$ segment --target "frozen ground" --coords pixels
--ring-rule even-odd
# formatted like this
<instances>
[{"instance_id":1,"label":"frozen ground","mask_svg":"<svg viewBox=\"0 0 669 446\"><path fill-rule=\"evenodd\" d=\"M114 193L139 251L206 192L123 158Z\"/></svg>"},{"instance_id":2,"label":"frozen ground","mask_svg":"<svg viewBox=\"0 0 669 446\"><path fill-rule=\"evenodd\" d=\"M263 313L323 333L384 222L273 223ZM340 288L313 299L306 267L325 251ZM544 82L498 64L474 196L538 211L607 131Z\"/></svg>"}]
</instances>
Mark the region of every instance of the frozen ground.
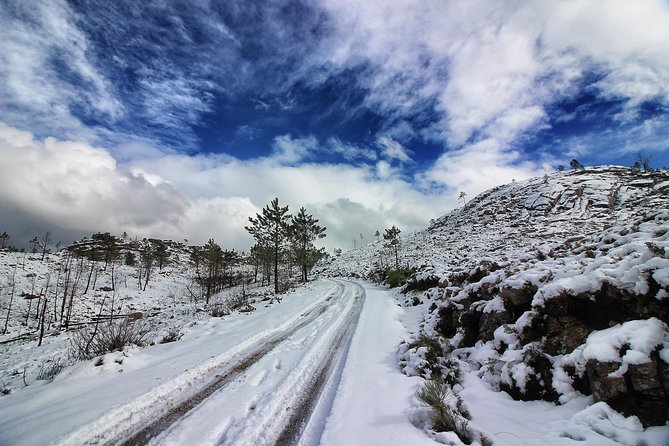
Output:
<instances>
[{"instance_id":1,"label":"frozen ground","mask_svg":"<svg viewBox=\"0 0 669 446\"><path fill-rule=\"evenodd\" d=\"M321 280L285 297L281 303L270 306L258 305L256 312L209 319L189 327L181 341L104 355L102 366L95 366L96 360L82 362L66 369L50 383L35 383L0 399L0 445L101 444L123 441L139 428L158 419L169 409L193 397L211 381L244 363L218 390L156 436L151 444L273 444L292 419L293 409L300 408L312 389L310 382L339 334L349 327L354 336L341 342L342 359L327 368L328 376L320 394L326 403L308 409L298 424L304 428L300 444L318 444L323 436L322 444L411 444L430 443L429 438L410 423L406 412L418 378L409 378L399 372L395 352L397 344L408 335L399 320L402 311L387 292L367 285L366 290L348 281ZM355 309L364 303L359 324Z\"/></svg>"},{"instance_id":2,"label":"frozen ground","mask_svg":"<svg viewBox=\"0 0 669 446\"><path fill-rule=\"evenodd\" d=\"M79 363L63 371L52 383L35 384L0 399L0 445L105 444L123 441L137 429L160 418L167 410L194 396L213 379L227 373L241 362L250 362L222 384L221 388L173 423L160 427L150 444L161 445L275 444L310 393L311 380L336 336L351 323L357 301L364 304L350 341L345 344L340 362L335 360L319 393L321 399L297 417L298 433L290 439L301 445L416 445L447 441L453 437L423 431L417 426L427 412L412 396L423 379L402 374L397 363L397 345L419 326L420 308L400 308L393 292L364 283L364 290L349 281L320 280L270 306L258 305L256 312L209 319L191 326L179 342L107 354L101 367L93 360ZM568 445L663 444L669 434L666 428L641 429L639 424L592 404L587 396L563 406L540 402L519 402L491 389L473 373L468 373L461 395L472 415L472 424L499 445ZM619 443L599 434L615 435ZM260 357L248 357L261 348Z\"/></svg>"}]
</instances>

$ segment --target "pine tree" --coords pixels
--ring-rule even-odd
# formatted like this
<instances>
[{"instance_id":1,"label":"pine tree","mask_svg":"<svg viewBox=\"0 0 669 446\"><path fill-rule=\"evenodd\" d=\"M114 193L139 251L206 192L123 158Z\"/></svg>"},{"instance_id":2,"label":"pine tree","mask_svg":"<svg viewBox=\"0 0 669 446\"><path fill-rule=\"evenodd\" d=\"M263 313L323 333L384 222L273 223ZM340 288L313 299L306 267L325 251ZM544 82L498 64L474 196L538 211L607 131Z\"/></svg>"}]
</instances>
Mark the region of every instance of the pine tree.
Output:
<instances>
[{"instance_id":1,"label":"pine tree","mask_svg":"<svg viewBox=\"0 0 669 446\"><path fill-rule=\"evenodd\" d=\"M384 239L388 241L389 245L393 248L396 260L396 268L399 268L399 264L398 249L400 243L399 236L401 230L394 225L389 229L385 229Z\"/></svg>"},{"instance_id":2,"label":"pine tree","mask_svg":"<svg viewBox=\"0 0 669 446\"><path fill-rule=\"evenodd\" d=\"M305 283L308 279L308 270L313 267L323 254L320 250L316 249L313 243L316 239L324 238L326 236L325 232L326 228L318 225L318 220L311 215L306 213L306 209L302 207L297 215L292 218L290 229L290 234L293 245L293 250L295 258L301 269L301 280Z\"/></svg>"},{"instance_id":3,"label":"pine tree","mask_svg":"<svg viewBox=\"0 0 669 446\"><path fill-rule=\"evenodd\" d=\"M274 198L270 203L264 207L261 214L256 214L256 218L249 217L250 226L244 227L254 238L260 246L266 246L270 248L273 255L274 275L274 286L275 294L279 293L278 267L280 258L280 253L288 238L289 232L289 226L288 222L291 217L288 213L288 206L280 207L278 198Z\"/></svg>"}]
</instances>

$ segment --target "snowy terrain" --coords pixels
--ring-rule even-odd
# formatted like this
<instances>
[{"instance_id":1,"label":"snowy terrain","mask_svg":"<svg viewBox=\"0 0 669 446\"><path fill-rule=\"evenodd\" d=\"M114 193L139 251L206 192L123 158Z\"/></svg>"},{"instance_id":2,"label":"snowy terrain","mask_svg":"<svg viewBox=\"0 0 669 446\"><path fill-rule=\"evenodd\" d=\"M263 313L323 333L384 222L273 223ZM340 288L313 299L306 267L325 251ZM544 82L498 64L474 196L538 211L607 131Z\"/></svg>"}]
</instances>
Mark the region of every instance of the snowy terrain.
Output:
<instances>
[{"instance_id":1,"label":"snowy terrain","mask_svg":"<svg viewBox=\"0 0 669 446\"><path fill-rule=\"evenodd\" d=\"M640 172L624 168L609 166L566 172L501 186L479 195L459 209L435 221L425 231L403 237L399 257L404 276L401 303L421 321L414 341L400 347L403 372L428 378L435 373L447 375L454 362L465 378L453 389L471 414L470 427L482 431L496 444L567 444L584 441L588 444L660 444L669 443L669 427L666 423L669 357L669 175L665 172ZM393 248L378 240L365 248L329 260L322 273L395 280L386 268L396 269ZM610 404L628 413L627 417L611 409ZM481 392L501 390L493 394L481 399Z\"/></svg>"},{"instance_id":2,"label":"snowy terrain","mask_svg":"<svg viewBox=\"0 0 669 446\"><path fill-rule=\"evenodd\" d=\"M0 335L0 445L93 444L217 445L222 444L380 445L463 444L462 436L435 428L433 411L415 395L437 373L447 375L457 368L460 377L449 389L447 403L456 408L459 398L472 444L521 445L669 445L669 426L664 421L650 426L635 415L623 415L601 400L606 391L595 386L623 383L648 364L669 364L667 313L669 278L669 176L662 173L640 173L621 168L606 167L568 172L502 186L480 195L417 234L403 234L398 260L406 272L401 290L375 285L366 279L383 279L387 268L395 269L395 254L380 240L332 259L315 269L321 278L277 297L255 283L245 288L248 304L214 318L211 311L241 293L237 286L215 295L208 306L192 297L192 268L177 248L169 265L154 273L145 290L139 290L136 267L118 265L114 290L109 287L110 271L100 268L97 285L73 302L72 329L103 314L122 316L143 313L138 323L147 326L146 344L75 362L71 342L77 330L61 330L56 322L61 300L47 299L44 337L40 347L36 295L50 295L63 254L41 255L0 252L0 290L3 325L7 317L7 334ZM610 364L610 373L587 387L587 376L601 364ZM578 302L579 318L570 310ZM14 295L11 311L8 307L10 292Z\"/></svg>"}]
</instances>

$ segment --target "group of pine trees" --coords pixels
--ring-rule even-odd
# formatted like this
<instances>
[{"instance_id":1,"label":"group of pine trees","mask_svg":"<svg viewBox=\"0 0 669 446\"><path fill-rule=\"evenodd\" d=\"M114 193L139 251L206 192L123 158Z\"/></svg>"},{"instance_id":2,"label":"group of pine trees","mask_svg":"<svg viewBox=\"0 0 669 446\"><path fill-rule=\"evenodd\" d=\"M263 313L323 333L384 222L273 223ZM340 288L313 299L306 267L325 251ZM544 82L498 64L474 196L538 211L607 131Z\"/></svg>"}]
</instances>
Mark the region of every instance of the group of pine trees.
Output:
<instances>
[{"instance_id":1,"label":"group of pine trees","mask_svg":"<svg viewBox=\"0 0 669 446\"><path fill-rule=\"evenodd\" d=\"M288 270L289 276L295 264L299 267L302 281L308 281L308 272L325 254L324 250L315 247L314 241L325 237L326 228L318 225L318 221L302 207L296 215L289 214L288 206L280 206L277 197L263 208L262 212L254 217L249 217L250 225L245 227L255 240L255 244L251 249L251 255L255 270L255 279L260 271L268 284L273 276L275 294L281 292L280 279L280 266Z\"/></svg>"}]
</instances>

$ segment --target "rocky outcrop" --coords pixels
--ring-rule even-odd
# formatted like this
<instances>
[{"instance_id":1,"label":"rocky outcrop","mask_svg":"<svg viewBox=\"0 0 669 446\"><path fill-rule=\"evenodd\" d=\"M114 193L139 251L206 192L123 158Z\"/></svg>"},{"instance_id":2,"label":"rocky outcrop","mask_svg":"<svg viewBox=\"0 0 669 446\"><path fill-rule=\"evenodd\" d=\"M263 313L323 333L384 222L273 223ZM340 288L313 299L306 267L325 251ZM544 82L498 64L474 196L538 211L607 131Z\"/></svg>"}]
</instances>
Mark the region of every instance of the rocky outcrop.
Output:
<instances>
[{"instance_id":1,"label":"rocky outcrop","mask_svg":"<svg viewBox=\"0 0 669 446\"><path fill-rule=\"evenodd\" d=\"M508 335L514 333L513 327L518 327L516 349L528 346L521 358L512 360L500 367L502 378L499 387L516 399L558 401L559 394L552 385L556 366L552 358L573 354L582 350L590 334L631 321L643 320L652 317L669 324L669 299L657 299L658 287L649 287L646 294L639 294L604 283L599 289L577 294L565 291L544 301L532 302L539 287L526 283L516 287L492 285L495 281L489 280L480 296L471 291L477 287L464 283L462 292L439 307L435 327L442 336L459 340L458 347L470 348L481 342L494 341L500 354L510 348ZM621 361L588 360L580 372L567 366L564 371L573 378L573 387L582 393L591 394L596 401L602 401L623 414L637 416L644 426L664 424L669 417L669 366L655 351L652 361L624 365L626 369L621 373ZM505 335L496 339L497 328L506 326ZM621 346L621 358L629 347ZM517 376L523 376L519 382Z\"/></svg>"},{"instance_id":2,"label":"rocky outcrop","mask_svg":"<svg viewBox=\"0 0 669 446\"><path fill-rule=\"evenodd\" d=\"M621 364L617 362L591 360L587 362L586 373L594 400L605 402L614 409L628 416L633 415L637 416L644 426L663 425L669 418L669 382L666 370L669 369L669 364L656 357L654 361L638 364L630 364L626 373L618 374Z\"/></svg>"}]
</instances>

